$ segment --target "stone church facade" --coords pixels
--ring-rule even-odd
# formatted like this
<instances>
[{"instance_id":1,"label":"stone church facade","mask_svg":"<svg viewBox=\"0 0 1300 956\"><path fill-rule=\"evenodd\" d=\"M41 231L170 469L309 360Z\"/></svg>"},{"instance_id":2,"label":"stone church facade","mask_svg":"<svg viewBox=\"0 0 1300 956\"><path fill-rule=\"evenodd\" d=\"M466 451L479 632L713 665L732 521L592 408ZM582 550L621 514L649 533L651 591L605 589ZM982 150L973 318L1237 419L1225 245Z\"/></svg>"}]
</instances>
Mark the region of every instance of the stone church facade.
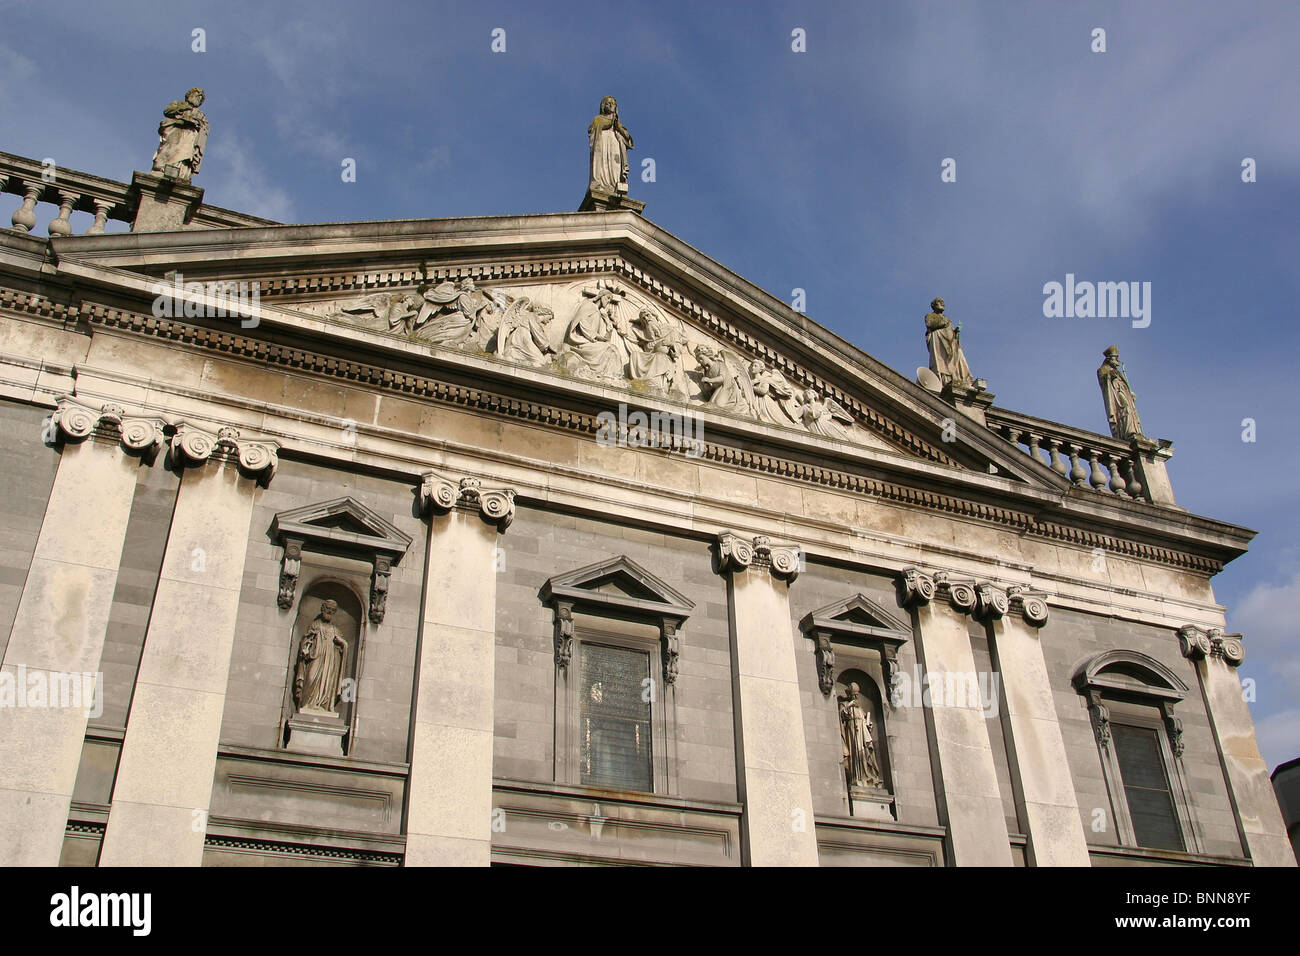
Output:
<instances>
[{"instance_id":1,"label":"stone church facade","mask_svg":"<svg viewBox=\"0 0 1300 956\"><path fill-rule=\"evenodd\" d=\"M1164 466L1173 449L1134 430L1105 436L995 406L984 382L969 377L939 301L925 325L946 343L919 382L894 371L645 219L620 186L617 104L592 124L593 181L580 213L284 226L209 205L174 158L124 184L65 169L50 183L37 161L0 153L0 189L24 198L0 240L0 473L6 480L0 572L0 858L8 865L976 865L1295 864L1236 671L1245 653L1213 595L1212 576L1245 550L1253 532L1178 508ZM1132 395L1102 368L1108 410ZM31 235L38 211L58 207L46 237ZM73 235L72 212L94 213L90 234ZM173 125L167 157L192 154Z\"/></svg>"}]
</instances>

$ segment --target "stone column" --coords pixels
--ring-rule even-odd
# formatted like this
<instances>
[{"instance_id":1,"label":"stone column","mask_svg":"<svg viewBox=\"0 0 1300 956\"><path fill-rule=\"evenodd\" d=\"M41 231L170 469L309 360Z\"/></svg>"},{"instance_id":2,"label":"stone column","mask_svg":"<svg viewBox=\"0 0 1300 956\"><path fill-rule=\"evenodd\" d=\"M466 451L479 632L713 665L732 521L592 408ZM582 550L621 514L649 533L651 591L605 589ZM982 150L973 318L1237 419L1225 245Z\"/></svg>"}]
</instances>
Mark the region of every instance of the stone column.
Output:
<instances>
[{"instance_id":1,"label":"stone column","mask_svg":"<svg viewBox=\"0 0 1300 956\"><path fill-rule=\"evenodd\" d=\"M1219 630L1185 626L1178 631L1182 652L1195 664L1211 728L1214 735L1241 839L1256 866L1296 866L1296 860L1266 764L1259 751L1253 724L1236 669L1244 659L1244 648L1239 635L1225 635Z\"/></svg>"},{"instance_id":2,"label":"stone column","mask_svg":"<svg viewBox=\"0 0 1300 956\"><path fill-rule=\"evenodd\" d=\"M496 540L514 518L513 489L483 489L478 478L449 479L432 472L425 475L420 493L422 507L431 513L417 671L407 808L405 865L410 866L488 866L491 855L492 790L494 727L494 668L496 633Z\"/></svg>"},{"instance_id":3,"label":"stone column","mask_svg":"<svg viewBox=\"0 0 1300 956\"><path fill-rule=\"evenodd\" d=\"M795 653L795 641L787 589L798 573L801 556L797 547L771 545L767 537L754 537L751 542L731 533L722 533L718 540L721 573L727 575L739 797L744 807L742 826L742 860L750 866L817 866L819 861Z\"/></svg>"},{"instance_id":4,"label":"stone column","mask_svg":"<svg viewBox=\"0 0 1300 956\"><path fill-rule=\"evenodd\" d=\"M46 439L63 443L62 454L3 661L3 681L12 683L16 699L0 709L0 750L5 756L0 777L0 865L58 865L88 719L102 710L97 676L140 464L150 464L163 437L161 418L127 418L121 406L107 405L98 411L65 398L50 417ZM44 706L24 706L34 685L45 691Z\"/></svg>"},{"instance_id":5,"label":"stone column","mask_svg":"<svg viewBox=\"0 0 1300 956\"><path fill-rule=\"evenodd\" d=\"M903 572L904 601L912 610L917 637L918 664L930 686L929 703L924 707L933 764L936 772L936 797L949 832L950 865L964 866L1011 866L1013 862L993 756L978 693L971 701L970 687L978 684L965 614L975 609L977 598L973 582L959 581L941 573L933 577L913 568Z\"/></svg>"},{"instance_id":6,"label":"stone column","mask_svg":"<svg viewBox=\"0 0 1300 956\"><path fill-rule=\"evenodd\" d=\"M255 482L268 483L277 465L277 445L243 439L234 428L222 428L216 435L182 424L171 439L172 462L183 470L133 696L100 859L100 866L200 865L215 767L254 499Z\"/></svg>"},{"instance_id":7,"label":"stone column","mask_svg":"<svg viewBox=\"0 0 1300 956\"><path fill-rule=\"evenodd\" d=\"M1091 866L1086 839L1049 678L1038 635L1049 614L1044 597L1017 586L1007 592L986 583L977 588L979 613L992 632L993 661L1001 678L1000 711L1018 814L1027 832L1029 866Z\"/></svg>"}]
</instances>

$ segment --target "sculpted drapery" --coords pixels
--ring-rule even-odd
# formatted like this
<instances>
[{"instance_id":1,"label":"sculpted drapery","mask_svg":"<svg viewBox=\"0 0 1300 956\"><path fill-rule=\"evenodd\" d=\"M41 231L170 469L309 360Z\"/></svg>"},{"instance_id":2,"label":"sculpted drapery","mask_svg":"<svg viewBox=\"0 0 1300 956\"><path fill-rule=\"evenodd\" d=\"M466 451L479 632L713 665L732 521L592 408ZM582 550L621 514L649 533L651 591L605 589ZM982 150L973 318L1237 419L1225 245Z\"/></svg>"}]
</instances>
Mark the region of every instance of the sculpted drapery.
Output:
<instances>
[{"instance_id":1,"label":"sculpted drapery","mask_svg":"<svg viewBox=\"0 0 1300 956\"><path fill-rule=\"evenodd\" d=\"M871 717L859 702L860 687L855 683L851 683L845 695L840 698L840 712L843 764L850 789L879 789L884 785L876 755Z\"/></svg>"},{"instance_id":2,"label":"sculpted drapery","mask_svg":"<svg viewBox=\"0 0 1300 956\"><path fill-rule=\"evenodd\" d=\"M348 644L332 620L338 609L337 601L325 600L317 616L305 631L300 641L294 683L294 701L302 713L337 716L336 707L341 695L343 670Z\"/></svg>"},{"instance_id":3,"label":"sculpted drapery","mask_svg":"<svg viewBox=\"0 0 1300 956\"><path fill-rule=\"evenodd\" d=\"M628 172L627 151L633 147L632 138L625 127L619 122L615 97L604 97L601 102L600 114L593 119L588 129L590 152L590 189L596 192L613 193L626 190Z\"/></svg>"},{"instance_id":4,"label":"sculpted drapery","mask_svg":"<svg viewBox=\"0 0 1300 956\"><path fill-rule=\"evenodd\" d=\"M1118 347L1110 346L1104 352L1105 360L1097 373L1102 390L1109 427L1114 437L1125 439L1143 435L1142 427L1136 406L1136 399L1119 358Z\"/></svg>"},{"instance_id":5,"label":"sculpted drapery","mask_svg":"<svg viewBox=\"0 0 1300 956\"><path fill-rule=\"evenodd\" d=\"M179 168L179 174L173 178L188 182L199 171L210 127L205 115L200 108L205 99L204 91L198 87L187 91L185 99L171 102L164 109L164 118L160 123L158 131L160 142L153 158L152 170L166 175L168 166Z\"/></svg>"},{"instance_id":6,"label":"sculpted drapery","mask_svg":"<svg viewBox=\"0 0 1300 956\"><path fill-rule=\"evenodd\" d=\"M935 298L931 304L932 312L925 317L926 327L926 340L930 356L929 367L939 378L943 384L973 382L974 378L961 348L959 332L944 313L945 305L943 298Z\"/></svg>"}]
</instances>

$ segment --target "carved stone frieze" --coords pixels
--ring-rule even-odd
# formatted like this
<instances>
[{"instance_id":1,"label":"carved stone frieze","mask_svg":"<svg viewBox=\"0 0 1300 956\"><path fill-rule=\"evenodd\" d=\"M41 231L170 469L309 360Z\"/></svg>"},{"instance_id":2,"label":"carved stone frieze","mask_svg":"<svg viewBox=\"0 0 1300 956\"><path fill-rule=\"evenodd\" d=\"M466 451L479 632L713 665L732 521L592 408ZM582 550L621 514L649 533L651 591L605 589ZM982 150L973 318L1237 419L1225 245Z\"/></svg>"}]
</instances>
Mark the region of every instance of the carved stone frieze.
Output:
<instances>
[{"instance_id":1,"label":"carved stone frieze","mask_svg":"<svg viewBox=\"0 0 1300 956\"><path fill-rule=\"evenodd\" d=\"M479 477L462 477L457 481L431 471L424 474L419 494L422 510L433 509L440 512L445 512L457 507L473 511L478 511L484 520L497 526L503 532L513 520L515 509L514 503L515 491L509 488L484 488Z\"/></svg>"},{"instance_id":2,"label":"carved stone frieze","mask_svg":"<svg viewBox=\"0 0 1300 956\"><path fill-rule=\"evenodd\" d=\"M802 551L797 545L773 545L767 536L756 536L748 540L730 532L723 532L718 535L718 545L720 561L720 572L745 571L751 567L768 570L775 576L791 584L800 573L802 562Z\"/></svg>"}]
</instances>

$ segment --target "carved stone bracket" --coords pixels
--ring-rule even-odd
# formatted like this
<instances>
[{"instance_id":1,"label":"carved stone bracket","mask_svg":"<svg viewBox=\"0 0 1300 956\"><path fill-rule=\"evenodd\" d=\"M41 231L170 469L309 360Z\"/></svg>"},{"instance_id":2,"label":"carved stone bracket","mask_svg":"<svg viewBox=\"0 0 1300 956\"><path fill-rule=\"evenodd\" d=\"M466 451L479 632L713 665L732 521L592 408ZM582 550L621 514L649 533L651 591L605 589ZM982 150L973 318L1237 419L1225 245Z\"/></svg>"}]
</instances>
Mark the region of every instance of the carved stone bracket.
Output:
<instances>
[{"instance_id":1,"label":"carved stone bracket","mask_svg":"<svg viewBox=\"0 0 1300 956\"><path fill-rule=\"evenodd\" d=\"M730 532L723 532L718 535L718 546L722 572L747 570L751 567L768 570L775 576L791 583L796 579L802 565L802 551L797 545L773 545L768 537L760 535L748 540Z\"/></svg>"},{"instance_id":2,"label":"carved stone bracket","mask_svg":"<svg viewBox=\"0 0 1300 956\"><path fill-rule=\"evenodd\" d=\"M278 606L283 609L291 608L295 599L297 583L301 568L302 547L303 541L299 538L285 538L277 601Z\"/></svg>"},{"instance_id":3,"label":"carved stone bracket","mask_svg":"<svg viewBox=\"0 0 1300 956\"><path fill-rule=\"evenodd\" d=\"M835 665L835 653L831 640L832 636L830 631L819 629L814 634L819 686L823 695L829 695L834 687Z\"/></svg>"},{"instance_id":4,"label":"carved stone bracket","mask_svg":"<svg viewBox=\"0 0 1300 956\"><path fill-rule=\"evenodd\" d=\"M574 633L573 612L573 603L565 601L557 601L555 605L555 657L557 665L562 669L567 668L572 658Z\"/></svg>"},{"instance_id":5,"label":"carved stone bracket","mask_svg":"<svg viewBox=\"0 0 1300 956\"><path fill-rule=\"evenodd\" d=\"M678 674L678 666L680 650L680 640L677 634L677 629L680 622L670 618L662 618L660 623L664 678L666 684L675 684Z\"/></svg>"},{"instance_id":6,"label":"carved stone bracket","mask_svg":"<svg viewBox=\"0 0 1300 956\"><path fill-rule=\"evenodd\" d=\"M212 459L234 461L264 486L268 485L278 466L278 446L275 442L252 441L242 437L237 428L221 426L216 435L185 423L177 425L171 440L173 457L179 463L196 467Z\"/></svg>"},{"instance_id":7,"label":"carved stone bracket","mask_svg":"<svg viewBox=\"0 0 1300 956\"><path fill-rule=\"evenodd\" d=\"M1089 711L1099 743L1103 747L1109 747L1111 739L1110 724L1110 711L1103 701L1100 689L1090 688L1087 692L1087 698Z\"/></svg>"},{"instance_id":8,"label":"carved stone bracket","mask_svg":"<svg viewBox=\"0 0 1300 956\"><path fill-rule=\"evenodd\" d=\"M392 560L388 555L376 554L374 560L368 616L372 623L380 624L385 616L390 574L392 570Z\"/></svg>"},{"instance_id":9,"label":"carved stone bracket","mask_svg":"<svg viewBox=\"0 0 1300 956\"><path fill-rule=\"evenodd\" d=\"M70 440L79 441L89 438L102 441L119 442L129 452L134 453L151 462L164 440L164 420L156 417L128 416L124 407L114 404L106 404L99 410L65 396L58 399L56 408L48 420L46 439L49 443Z\"/></svg>"},{"instance_id":10,"label":"carved stone bracket","mask_svg":"<svg viewBox=\"0 0 1300 956\"><path fill-rule=\"evenodd\" d=\"M423 475L420 491L420 502L422 510L427 511L431 509L444 513L456 507L478 511L484 520L495 525L503 532L512 522L515 511L514 501L515 490L507 488L483 488L480 479L473 477L461 477L458 482L430 470Z\"/></svg>"},{"instance_id":11,"label":"carved stone bracket","mask_svg":"<svg viewBox=\"0 0 1300 956\"><path fill-rule=\"evenodd\" d=\"M1171 748L1175 757L1180 758L1184 752L1184 746L1182 722L1173 712L1172 705L1169 701L1161 701L1161 709Z\"/></svg>"}]
</instances>

